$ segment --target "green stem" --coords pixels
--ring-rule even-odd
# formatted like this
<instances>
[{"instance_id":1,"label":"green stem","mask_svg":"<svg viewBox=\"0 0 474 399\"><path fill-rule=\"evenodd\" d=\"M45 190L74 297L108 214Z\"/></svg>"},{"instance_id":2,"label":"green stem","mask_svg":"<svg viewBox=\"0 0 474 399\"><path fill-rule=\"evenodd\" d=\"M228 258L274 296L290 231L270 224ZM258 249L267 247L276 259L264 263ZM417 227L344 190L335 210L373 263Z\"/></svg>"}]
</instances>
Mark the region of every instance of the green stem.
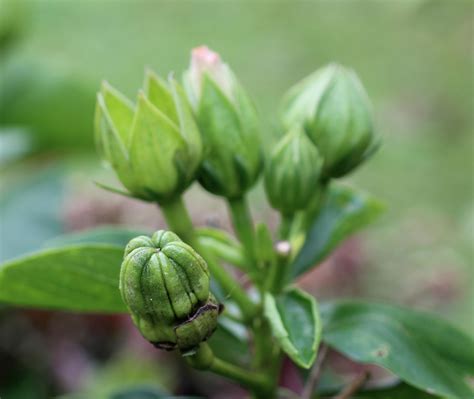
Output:
<instances>
[{"instance_id":1,"label":"green stem","mask_svg":"<svg viewBox=\"0 0 474 399\"><path fill-rule=\"evenodd\" d=\"M234 229L237 236L243 246L250 263L251 263L251 267L256 267L255 263L256 259L255 242L255 234L252 220L246 199L243 196L242 198L232 199L228 199L229 208Z\"/></svg>"},{"instance_id":2,"label":"green stem","mask_svg":"<svg viewBox=\"0 0 474 399\"><path fill-rule=\"evenodd\" d=\"M289 267L291 264L290 260L291 258L292 250L291 245L289 241L279 241L275 247L276 261L271 270L270 271L267 282L267 289L274 294L279 294L285 286L289 272Z\"/></svg>"},{"instance_id":3,"label":"green stem","mask_svg":"<svg viewBox=\"0 0 474 399\"><path fill-rule=\"evenodd\" d=\"M250 371L226 362L214 356L213 352L207 343L202 343L197 350L195 354L188 357L187 359L189 364L194 368L201 370L207 370L228 378L233 380L256 393L258 398L269 398L268 391L271 386L271 382L265 373Z\"/></svg>"},{"instance_id":4,"label":"green stem","mask_svg":"<svg viewBox=\"0 0 474 399\"><path fill-rule=\"evenodd\" d=\"M326 180L320 183L320 187L306 210L298 213L294 219L288 238L291 243L293 257L297 255L304 244L307 232L314 220L318 216L325 201L329 190L330 180Z\"/></svg>"},{"instance_id":5,"label":"green stem","mask_svg":"<svg viewBox=\"0 0 474 399\"><path fill-rule=\"evenodd\" d=\"M281 217L281 221L279 229L279 234L280 240L287 240L291 231L292 224L294 219L294 214L282 214Z\"/></svg>"},{"instance_id":6,"label":"green stem","mask_svg":"<svg viewBox=\"0 0 474 399\"><path fill-rule=\"evenodd\" d=\"M237 282L217 263L215 259L198 240L190 217L182 198L179 197L174 200L160 205L168 224L169 228L173 231L184 241L193 247L197 252L201 254L208 264L211 274L227 293L230 295L240 308L243 317L247 322L251 320L256 312L255 305L249 298L247 294Z\"/></svg>"},{"instance_id":7,"label":"green stem","mask_svg":"<svg viewBox=\"0 0 474 399\"><path fill-rule=\"evenodd\" d=\"M248 266L242 250L239 248L231 247L233 246L223 244L215 240L208 239L204 237L199 237L200 245L206 247L208 251L212 252L216 258L224 262L226 262L237 268L241 270L246 271Z\"/></svg>"}]
</instances>

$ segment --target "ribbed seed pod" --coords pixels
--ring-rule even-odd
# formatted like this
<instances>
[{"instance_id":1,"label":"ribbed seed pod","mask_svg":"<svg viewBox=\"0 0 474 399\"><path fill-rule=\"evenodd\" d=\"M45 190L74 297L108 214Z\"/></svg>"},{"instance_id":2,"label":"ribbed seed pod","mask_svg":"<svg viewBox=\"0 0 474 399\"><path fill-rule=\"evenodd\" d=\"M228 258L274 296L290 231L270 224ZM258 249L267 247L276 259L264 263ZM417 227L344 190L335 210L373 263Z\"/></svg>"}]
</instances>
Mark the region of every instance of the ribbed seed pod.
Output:
<instances>
[{"instance_id":1,"label":"ribbed seed pod","mask_svg":"<svg viewBox=\"0 0 474 399\"><path fill-rule=\"evenodd\" d=\"M158 348L170 350L177 348L183 351L191 349L210 336L216 328L220 306L210 292L210 277L206 262L193 248L186 244L174 233L160 230L151 237L141 236L132 239L126 247L120 275L120 288L122 297L130 312L133 321L144 337Z\"/></svg>"}]
</instances>

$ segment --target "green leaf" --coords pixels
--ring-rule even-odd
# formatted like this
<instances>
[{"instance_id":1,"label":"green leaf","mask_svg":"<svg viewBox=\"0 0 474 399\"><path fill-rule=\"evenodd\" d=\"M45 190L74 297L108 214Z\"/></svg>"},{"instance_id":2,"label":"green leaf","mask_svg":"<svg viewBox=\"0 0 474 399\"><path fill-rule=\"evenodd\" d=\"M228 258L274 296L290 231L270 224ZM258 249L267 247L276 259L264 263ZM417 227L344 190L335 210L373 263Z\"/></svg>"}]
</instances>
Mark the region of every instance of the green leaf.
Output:
<instances>
[{"instance_id":1,"label":"green leaf","mask_svg":"<svg viewBox=\"0 0 474 399\"><path fill-rule=\"evenodd\" d=\"M236 364L246 364L250 361L248 349L248 337L246 329L240 324L231 320L223 315L221 315L218 320L218 327L209 340L209 344L213 351L218 354L221 359Z\"/></svg>"},{"instance_id":2,"label":"green leaf","mask_svg":"<svg viewBox=\"0 0 474 399\"><path fill-rule=\"evenodd\" d=\"M0 266L0 301L10 304L28 307L36 307L86 312L117 313L126 312L126 308L122 301L119 290L119 275L123 254L123 248L105 245L91 245L74 246L49 250L9 262Z\"/></svg>"},{"instance_id":3,"label":"green leaf","mask_svg":"<svg viewBox=\"0 0 474 399\"><path fill-rule=\"evenodd\" d=\"M316 357L321 335L321 325L317 303L314 297L297 288L293 288L288 291L276 297L268 293L265 296L264 312L271 326L273 334L286 354L298 365L304 368L310 368Z\"/></svg>"},{"instance_id":4,"label":"green leaf","mask_svg":"<svg viewBox=\"0 0 474 399\"><path fill-rule=\"evenodd\" d=\"M331 251L347 237L372 222L376 217L380 215L383 209L383 205L373 197L361 192L346 186L335 185L331 185L321 208L310 227L304 244L301 250L297 256L291 268L293 278L294 278L306 272L313 266L322 261Z\"/></svg>"},{"instance_id":5,"label":"green leaf","mask_svg":"<svg viewBox=\"0 0 474 399\"><path fill-rule=\"evenodd\" d=\"M110 226L105 226L96 228L88 230L59 236L46 242L44 246L47 248L58 248L80 244L107 244L118 247L122 250L130 240L138 236L143 235L149 236L150 234L141 230L136 230Z\"/></svg>"},{"instance_id":6,"label":"green leaf","mask_svg":"<svg viewBox=\"0 0 474 399\"><path fill-rule=\"evenodd\" d=\"M448 398L467 399L474 396L474 340L451 326L447 323L428 314L393 306L360 302L339 302L321 307L324 330L323 340L330 346L358 362L374 364L384 367L394 373L404 381L424 391Z\"/></svg>"},{"instance_id":7,"label":"green leaf","mask_svg":"<svg viewBox=\"0 0 474 399\"><path fill-rule=\"evenodd\" d=\"M434 399L438 397L422 391L421 391L412 386L403 383L391 388L385 389L379 389L371 391L359 392L357 394L357 399Z\"/></svg>"}]
</instances>

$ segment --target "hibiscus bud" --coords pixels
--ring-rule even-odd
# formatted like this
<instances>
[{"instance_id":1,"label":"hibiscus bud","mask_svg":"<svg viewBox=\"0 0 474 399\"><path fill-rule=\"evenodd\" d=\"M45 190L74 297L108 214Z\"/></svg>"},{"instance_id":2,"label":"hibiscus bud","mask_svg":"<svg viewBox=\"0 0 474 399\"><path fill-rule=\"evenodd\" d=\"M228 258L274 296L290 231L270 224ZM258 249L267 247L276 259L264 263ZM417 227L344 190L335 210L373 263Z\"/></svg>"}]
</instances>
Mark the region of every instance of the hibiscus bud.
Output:
<instances>
[{"instance_id":1,"label":"hibiscus bud","mask_svg":"<svg viewBox=\"0 0 474 399\"><path fill-rule=\"evenodd\" d=\"M314 193L318 190L323 161L317 149L311 141L300 127L295 126L291 131L282 138L273 151L265 170L265 189L269 200L272 206L284 214L292 215L299 210L306 208Z\"/></svg>"},{"instance_id":2,"label":"hibiscus bud","mask_svg":"<svg viewBox=\"0 0 474 399\"><path fill-rule=\"evenodd\" d=\"M262 157L259 124L255 108L227 64L223 63L218 54L203 46L193 50L190 67L184 77L184 82L187 93L194 110L203 141L204 149L203 161L198 176L198 180L204 188L212 193L229 198L237 198L242 196L256 181L260 173L262 165Z\"/></svg>"},{"instance_id":3,"label":"hibiscus bud","mask_svg":"<svg viewBox=\"0 0 474 399\"><path fill-rule=\"evenodd\" d=\"M356 74L351 70L336 64L332 64L315 72L290 89L285 97L282 109L282 121L288 129L295 125L302 125L308 135L317 147L324 160L323 173L325 177L339 177L348 173L370 156L378 148L378 143L375 139L370 105L367 94Z\"/></svg>"},{"instance_id":4,"label":"hibiscus bud","mask_svg":"<svg viewBox=\"0 0 474 399\"><path fill-rule=\"evenodd\" d=\"M146 76L145 89L138 96L138 103L134 104L107 83L103 84L101 90L98 94L95 120L96 142L101 155L112 167L130 195L149 201L164 201L172 199L183 192L193 180L201 159L201 139L182 88L171 77L168 84L149 71Z\"/></svg>"}]
</instances>

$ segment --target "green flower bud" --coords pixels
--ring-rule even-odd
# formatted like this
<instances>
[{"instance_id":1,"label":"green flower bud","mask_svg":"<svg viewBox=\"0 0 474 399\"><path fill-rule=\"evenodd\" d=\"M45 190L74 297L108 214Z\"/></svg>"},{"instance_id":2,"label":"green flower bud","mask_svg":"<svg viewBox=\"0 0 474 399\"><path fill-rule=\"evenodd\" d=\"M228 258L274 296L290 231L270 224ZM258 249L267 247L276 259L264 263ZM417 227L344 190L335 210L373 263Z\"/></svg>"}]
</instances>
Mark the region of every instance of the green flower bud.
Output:
<instances>
[{"instance_id":1,"label":"green flower bud","mask_svg":"<svg viewBox=\"0 0 474 399\"><path fill-rule=\"evenodd\" d=\"M120 289L122 297L131 315L133 322L145 338L158 348L169 350L177 348L184 352L192 349L211 336L216 328L220 306L210 291L210 277L207 265L204 259L174 233L161 230L154 233L152 237L140 236L131 240L126 247L120 274Z\"/></svg>"},{"instance_id":2,"label":"green flower bud","mask_svg":"<svg viewBox=\"0 0 474 399\"><path fill-rule=\"evenodd\" d=\"M351 70L335 64L332 64L322 69L318 70L290 89L285 98L282 115L284 125L288 128L296 124L302 125L310 138L314 142L324 159L323 173L325 177L339 177L351 171L373 153L379 147L374 135L370 104L367 95L357 75Z\"/></svg>"},{"instance_id":3,"label":"green flower bud","mask_svg":"<svg viewBox=\"0 0 474 399\"><path fill-rule=\"evenodd\" d=\"M297 211L305 208L318 188L318 183L322 169L323 161L317 149L301 128L295 125L292 130L282 138L273 151L265 170L265 178L264 180L267 196L272 206L284 214L290 215Z\"/></svg>"},{"instance_id":4,"label":"green flower bud","mask_svg":"<svg viewBox=\"0 0 474 399\"><path fill-rule=\"evenodd\" d=\"M184 79L185 87L191 104L194 110L203 139L204 151L203 161L199 173L198 179L203 187L212 193L229 198L240 198L256 181L262 168L262 157L259 124L254 106L228 66L222 62L218 54L213 52L206 47L200 47L193 50L190 68L185 74Z\"/></svg>"},{"instance_id":5,"label":"green flower bud","mask_svg":"<svg viewBox=\"0 0 474 399\"><path fill-rule=\"evenodd\" d=\"M97 97L95 121L96 142L100 153L115 171L119 179L131 195L149 201L166 201L182 193L193 180L201 159L202 146L199 132L193 118L183 90L172 77L168 84L149 71L146 77L144 91L139 93L136 106L108 84L104 83Z\"/></svg>"}]
</instances>

